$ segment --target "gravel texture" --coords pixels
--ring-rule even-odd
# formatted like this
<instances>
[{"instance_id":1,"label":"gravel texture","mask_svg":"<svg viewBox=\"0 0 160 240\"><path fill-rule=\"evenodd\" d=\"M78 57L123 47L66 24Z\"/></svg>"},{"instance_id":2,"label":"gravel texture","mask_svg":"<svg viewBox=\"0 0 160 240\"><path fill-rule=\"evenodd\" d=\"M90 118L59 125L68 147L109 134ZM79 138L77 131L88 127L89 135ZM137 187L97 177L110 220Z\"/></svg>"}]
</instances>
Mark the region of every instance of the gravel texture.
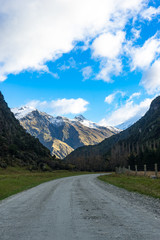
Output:
<instances>
[{"instance_id":1,"label":"gravel texture","mask_svg":"<svg viewBox=\"0 0 160 240\"><path fill-rule=\"evenodd\" d=\"M155 199L138 194L130 192L102 182L96 178L98 174L88 175L70 177L56 180L45 183L4 200L0 202L0 240L87 240L110 240L114 239L125 240L155 240L160 239L160 201Z\"/></svg>"}]
</instances>

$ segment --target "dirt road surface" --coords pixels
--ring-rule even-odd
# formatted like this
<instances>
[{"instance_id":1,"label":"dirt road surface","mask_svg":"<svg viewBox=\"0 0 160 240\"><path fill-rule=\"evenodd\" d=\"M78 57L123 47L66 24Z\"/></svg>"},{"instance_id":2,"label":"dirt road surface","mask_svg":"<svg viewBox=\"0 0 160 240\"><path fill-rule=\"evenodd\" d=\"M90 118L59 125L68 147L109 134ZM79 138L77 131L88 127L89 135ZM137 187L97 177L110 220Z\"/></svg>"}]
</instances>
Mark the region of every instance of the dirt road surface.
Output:
<instances>
[{"instance_id":1,"label":"dirt road surface","mask_svg":"<svg viewBox=\"0 0 160 240\"><path fill-rule=\"evenodd\" d=\"M3 240L113 240L133 240L155 240L160 239L160 201L134 193L131 193L100 181L95 178L99 175L88 175L78 176L60 179L45 183L4 200L0 202L0 239Z\"/></svg>"}]
</instances>

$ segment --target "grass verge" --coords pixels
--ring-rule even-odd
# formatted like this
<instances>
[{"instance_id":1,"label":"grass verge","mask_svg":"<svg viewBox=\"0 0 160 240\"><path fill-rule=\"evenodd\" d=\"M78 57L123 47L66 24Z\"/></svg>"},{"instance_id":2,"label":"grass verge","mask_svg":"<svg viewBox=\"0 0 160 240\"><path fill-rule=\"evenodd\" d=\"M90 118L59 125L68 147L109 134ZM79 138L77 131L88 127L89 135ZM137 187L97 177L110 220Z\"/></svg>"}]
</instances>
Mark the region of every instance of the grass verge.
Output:
<instances>
[{"instance_id":1,"label":"grass verge","mask_svg":"<svg viewBox=\"0 0 160 240\"><path fill-rule=\"evenodd\" d=\"M12 167L8 168L6 169L8 170L0 169L0 200L22 191L36 186L44 182L45 182L56 179L66 177L79 175L86 174L90 174L87 172L73 172L62 170L50 172L30 172L24 169L20 168L10 168Z\"/></svg>"},{"instance_id":2,"label":"grass verge","mask_svg":"<svg viewBox=\"0 0 160 240\"><path fill-rule=\"evenodd\" d=\"M130 176L123 174L114 174L110 175L106 175L100 176L98 178L103 181L109 183L118 187L123 188L129 191L137 192L141 194L147 195L156 198L160 198L160 179L151 179L147 177L139 176Z\"/></svg>"}]
</instances>

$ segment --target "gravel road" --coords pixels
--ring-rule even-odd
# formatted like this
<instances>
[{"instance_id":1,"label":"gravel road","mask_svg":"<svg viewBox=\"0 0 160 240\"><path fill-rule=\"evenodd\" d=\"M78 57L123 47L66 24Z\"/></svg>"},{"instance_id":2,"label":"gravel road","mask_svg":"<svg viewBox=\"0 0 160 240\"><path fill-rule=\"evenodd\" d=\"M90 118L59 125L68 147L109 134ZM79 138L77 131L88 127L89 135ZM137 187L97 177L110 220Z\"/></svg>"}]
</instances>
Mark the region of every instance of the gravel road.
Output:
<instances>
[{"instance_id":1,"label":"gravel road","mask_svg":"<svg viewBox=\"0 0 160 240\"><path fill-rule=\"evenodd\" d=\"M155 240L160 239L160 201L134 193L130 193L124 190L102 182L96 179L97 175L88 175L78 176L60 179L45 183L24 192L20 193L0 202L0 239L3 240L92 240L110 240L114 239L125 240Z\"/></svg>"}]
</instances>

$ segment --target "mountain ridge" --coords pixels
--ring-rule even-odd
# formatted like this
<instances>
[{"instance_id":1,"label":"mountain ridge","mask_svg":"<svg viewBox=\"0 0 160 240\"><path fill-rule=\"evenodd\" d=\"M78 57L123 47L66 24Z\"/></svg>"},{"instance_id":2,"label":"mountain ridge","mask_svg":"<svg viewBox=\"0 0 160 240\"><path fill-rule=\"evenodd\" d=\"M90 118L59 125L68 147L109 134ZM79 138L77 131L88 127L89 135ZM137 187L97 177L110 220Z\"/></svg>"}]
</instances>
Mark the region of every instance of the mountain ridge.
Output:
<instances>
[{"instance_id":1,"label":"mountain ridge","mask_svg":"<svg viewBox=\"0 0 160 240\"><path fill-rule=\"evenodd\" d=\"M116 133L120 131L116 128L109 128L103 127L86 119L86 118L81 115L76 116L73 120L65 117L60 116L54 117L46 113L42 112L38 110L27 107L22 107L19 109L17 108L12 110L15 115L20 122L24 129L32 135L39 138L40 142L45 146L51 151L52 155L55 154L58 158L63 158L72 151L78 147L86 145L95 144ZM58 148L58 141L60 145L61 153ZM57 148L57 154L55 153Z\"/></svg>"}]
</instances>

